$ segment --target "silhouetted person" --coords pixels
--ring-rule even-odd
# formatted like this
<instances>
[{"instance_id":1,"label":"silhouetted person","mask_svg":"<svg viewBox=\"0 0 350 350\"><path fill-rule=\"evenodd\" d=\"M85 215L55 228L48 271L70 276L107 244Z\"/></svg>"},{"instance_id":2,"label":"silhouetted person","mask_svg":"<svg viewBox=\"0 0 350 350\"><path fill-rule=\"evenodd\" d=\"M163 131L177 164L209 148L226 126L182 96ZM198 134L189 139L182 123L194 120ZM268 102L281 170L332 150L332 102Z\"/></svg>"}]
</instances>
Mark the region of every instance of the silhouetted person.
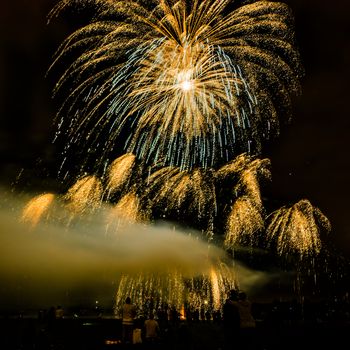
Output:
<instances>
[{"instance_id":1,"label":"silhouetted person","mask_svg":"<svg viewBox=\"0 0 350 350\"><path fill-rule=\"evenodd\" d=\"M238 296L238 308L240 316L240 328L255 328L256 324L255 320L252 314L252 303L249 301L245 292L240 292Z\"/></svg>"},{"instance_id":2,"label":"silhouetted person","mask_svg":"<svg viewBox=\"0 0 350 350\"><path fill-rule=\"evenodd\" d=\"M237 340L239 336L240 322L240 318L238 308L238 294L236 290L231 290L228 298L225 302L223 309L223 323L225 342L225 349L232 349L233 345Z\"/></svg>"},{"instance_id":3,"label":"silhouetted person","mask_svg":"<svg viewBox=\"0 0 350 350\"><path fill-rule=\"evenodd\" d=\"M252 303L249 301L245 292L240 292L238 296L238 302L237 304L239 313L240 321L240 343L246 348L251 349L254 347L255 331L256 323L254 318L252 314Z\"/></svg>"},{"instance_id":4,"label":"silhouetted person","mask_svg":"<svg viewBox=\"0 0 350 350\"><path fill-rule=\"evenodd\" d=\"M47 322L48 330L52 330L53 329L56 318L56 309L53 305L48 311L46 316Z\"/></svg>"},{"instance_id":5,"label":"silhouetted person","mask_svg":"<svg viewBox=\"0 0 350 350\"><path fill-rule=\"evenodd\" d=\"M152 345L156 344L159 338L160 332L160 328L158 322L154 319L154 315L155 314L151 313L149 319L148 319L144 322L145 334L145 338L146 344L149 348Z\"/></svg>"},{"instance_id":6,"label":"silhouetted person","mask_svg":"<svg viewBox=\"0 0 350 350\"><path fill-rule=\"evenodd\" d=\"M55 318L58 319L62 319L64 315L64 311L62 307L59 305L58 305L55 311Z\"/></svg>"},{"instance_id":7,"label":"silhouetted person","mask_svg":"<svg viewBox=\"0 0 350 350\"><path fill-rule=\"evenodd\" d=\"M220 322L221 324L222 318L221 311L219 310L215 310L213 313L213 320L214 322L219 324Z\"/></svg>"},{"instance_id":8,"label":"silhouetted person","mask_svg":"<svg viewBox=\"0 0 350 350\"><path fill-rule=\"evenodd\" d=\"M201 307L200 313L200 317L201 321L204 321L205 319L205 310L202 308Z\"/></svg>"},{"instance_id":9,"label":"silhouetted person","mask_svg":"<svg viewBox=\"0 0 350 350\"><path fill-rule=\"evenodd\" d=\"M172 326L177 326L179 322L179 319L180 315L175 306L172 306L172 307L169 314L170 322Z\"/></svg>"},{"instance_id":10,"label":"silhouetted person","mask_svg":"<svg viewBox=\"0 0 350 350\"><path fill-rule=\"evenodd\" d=\"M193 313L193 320L196 322L200 321L199 320L199 312L198 308L194 310Z\"/></svg>"},{"instance_id":11,"label":"silhouetted person","mask_svg":"<svg viewBox=\"0 0 350 350\"><path fill-rule=\"evenodd\" d=\"M134 319L136 315L136 309L135 307L132 303L131 305L131 301L130 297L127 297L123 306L122 311L122 339L124 343L126 343L131 344L133 339L133 329Z\"/></svg>"},{"instance_id":12,"label":"silhouetted person","mask_svg":"<svg viewBox=\"0 0 350 350\"><path fill-rule=\"evenodd\" d=\"M163 305L159 308L158 307L157 313L158 321L161 332L166 332L168 328L168 316L167 307L165 304L161 304Z\"/></svg>"},{"instance_id":13,"label":"silhouetted person","mask_svg":"<svg viewBox=\"0 0 350 350\"><path fill-rule=\"evenodd\" d=\"M210 321L211 321L211 313L208 309L205 313L205 318L207 322Z\"/></svg>"}]
</instances>

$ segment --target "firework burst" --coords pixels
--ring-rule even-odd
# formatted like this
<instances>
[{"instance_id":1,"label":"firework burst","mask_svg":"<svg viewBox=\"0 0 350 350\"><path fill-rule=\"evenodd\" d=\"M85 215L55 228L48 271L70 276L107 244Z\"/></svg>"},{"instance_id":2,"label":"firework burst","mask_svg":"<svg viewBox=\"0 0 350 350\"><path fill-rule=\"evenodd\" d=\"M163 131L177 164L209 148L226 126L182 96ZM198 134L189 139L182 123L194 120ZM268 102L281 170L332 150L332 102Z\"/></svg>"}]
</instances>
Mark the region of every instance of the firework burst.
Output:
<instances>
[{"instance_id":1,"label":"firework burst","mask_svg":"<svg viewBox=\"0 0 350 350\"><path fill-rule=\"evenodd\" d=\"M112 211L112 216L115 220L127 222L142 222L147 220L146 212L141 210L140 206L140 202L137 196L134 192L130 192L122 197L114 207Z\"/></svg>"},{"instance_id":2,"label":"firework burst","mask_svg":"<svg viewBox=\"0 0 350 350\"><path fill-rule=\"evenodd\" d=\"M67 201L67 208L71 211L76 214L82 214L87 211L92 211L96 209L101 205L102 195L102 185L100 180L95 176L85 176L76 181L76 182L73 186L72 185L64 196L63 199Z\"/></svg>"},{"instance_id":3,"label":"firework burst","mask_svg":"<svg viewBox=\"0 0 350 350\"><path fill-rule=\"evenodd\" d=\"M22 212L21 221L30 223L33 228L41 221L43 221L49 218L49 210L53 204L55 199L55 195L51 193L42 194L37 196L33 198L27 203Z\"/></svg>"},{"instance_id":4,"label":"firework burst","mask_svg":"<svg viewBox=\"0 0 350 350\"><path fill-rule=\"evenodd\" d=\"M220 309L221 305L225 302L228 291L234 288L238 288L238 283L234 271L225 262L220 261L216 262L212 262L208 271L196 277L188 277L176 269L172 269L167 273L159 273L141 272L135 275L123 275L116 294L116 301L115 306L117 315L121 311L126 295L131 296L134 301L139 307L139 312L146 315L150 312L155 311L165 304L180 310L186 305L193 311L197 309L214 310Z\"/></svg>"},{"instance_id":5,"label":"firework burst","mask_svg":"<svg viewBox=\"0 0 350 350\"><path fill-rule=\"evenodd\" d=\"M281 120L289 118L292 96L300 92L299 77L302 72L298 53L295 47L291 12L285 4L267 1L256 1L239 7L235 0L61 0L49 14L50 20L69 8L86 9L94 14L87 24L74 32L62 43L50 68L65 67L54 89L54 96L64 99L58 114L58 135L66 134L69 140L64 152L66 158L77 149L84 157L80 170L93 158L94 175L83 175L61 198L72 217L91 213L100 208L103 200L113 204L105 223L107 231L117 231L121 222L148 222L163 218L187 221L206 234L209 243L221 228L224 248L230 250L240 245L255 245L258 234L266 233L266 239L280 255L297 254L301 257L317 254L321 251L320 226L330 230L329 220L306 199L270 214L267 222L259 183L271 179L270 160L257 158L264 141L278 134ZM220 262L202 276L186 278L176 269L160 275L155 272L142 271L136 276L127 275L122 278L116 295L116 309L120 306L127 294L140 305L149 298L168 302L179 309L187 299L193 307L202 308L204 299L214 308L219 308L225 300L227 291L239 286L230 268ZM48 194L33 198L23 211L22 219L35 225L47 216L54 197Z\"/></svg>"},{"instance_id":6,"label":"firework burst","mask_svg":"<svg viewBox=\"0 0 350 350\"><path fill-rule=\"evenodd\" d=\"M112 162L112 163L108 168L108 179L106 187L107 195L107 199L116 192L119 192L125 190L125 188L129 183L132 176L135 164L135 156L130 153L123 155Z\"/></svg>"},{"instance_id":7,"label":"firework burst","mask_svg":"<svg viewBox=\"0 0 350 350\"><path fill-rule=\"evenodd\" d=\"M249 196L256 206L261 207L262 203L261 193L259 181L264 180L271 180L271 170L270 172L271 163L269 159L261 159L250 156L244 153L235 158L235 159L219 169L216 173L216 177L219 182L230 182L233 188L233 192L236 196L242 195Z\"/></svg>"},{"instance_id":8,"label":"firework burst","mask_svg":"<svg viewBox=\"0 0 350 350\"><path fill-rule=\"evenodd\" d=\"M280 255L285 255L297 253L302 258L308 256L314 256L320 253L322 245L320 235L321 228L328 232L330 231L331 227L329 220L319 209L315 207L307 200L304 199L289 207L285 206L270 214L270 221L267 230L267 239L276 242L277 240L277 250Z\"/></svg>"},{"instance_id":9,"label":"firework burst","mask_svg":"<svg viewBox=\"0 0 350 350\"><path fill-rule=\"evenodd\" d=\"M285 4L266 1L258 1L230 11L231 0L184 1L155 1L63 0L51 11L50 18L57 16L66 6L93 7L95 15L91 22L69 36L58 51L53 66L58 62L66 60L66 56L75 58L58 81L54 93L68 93L58 114L61 119L60 128L67 128L67 114L72 144L87 142L89 148L99 148L98 163L103 163L122 138L126 150L150 165L160 161L167 166L178 166L182 169L190 169L197 166L212 167L230 160L243 151L259 151L263 139L278 131L278 112L289 110L291 95L299 91L298 75L301 70L297 52L294 46L291 12Z\"/></svg>"},{"instance_id":10,"label":"firework burst","mask_svg":"<svg viewBox=\"0 0 350 350\"><path fill-rule=\"evenodd\" d=\"M254 235L255 234L264 228L264 216L262 211L262 207L256 205L256 204L249 196L242 196L236 200L232 207L227 221L225 241L224 243L226 247L233 248L237 245L247 245L252 246L257 241Z\"/></svg>"}]
</instances>

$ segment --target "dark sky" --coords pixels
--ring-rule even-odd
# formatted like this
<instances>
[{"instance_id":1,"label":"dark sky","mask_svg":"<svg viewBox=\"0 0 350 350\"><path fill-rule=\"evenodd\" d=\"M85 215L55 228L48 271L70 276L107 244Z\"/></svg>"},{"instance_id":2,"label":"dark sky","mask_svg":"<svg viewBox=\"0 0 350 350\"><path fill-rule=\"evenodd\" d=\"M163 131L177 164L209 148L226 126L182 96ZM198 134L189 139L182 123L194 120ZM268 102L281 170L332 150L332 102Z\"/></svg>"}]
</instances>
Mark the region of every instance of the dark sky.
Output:
<instances>
[{"instance_id":1,"label":"dark sky","mask_svg":"<svg viewBox=\"0 0 350 350\"><path fill-rule=\"evenodd\" d=\"M348 133L350 129L349 104L350 23L349 18L350 2L343 0L290 0L285 2L289 4L295 14L297 39L306 73L302 81L303 94L294 101L294 114L291 124L282 128L280 137L265 150L264 156L271 158L272 164L272 184L268 197L284 204L291 203L303 198L308 199L330 219L333 226L332 239L339 248L350 256L349 208L350 188L349 183L350 167L348 139ZM12 183L21 168L31 169L37 166L36 160L40 158L54 162L54 149L50 143L53 136L52 121L56 109L50 97L51 82L44 76L55 50L68 32L68 24L59 21L50 26L46 26L46 16L55 1L51 0L2 0L0 7L0 116L1 120L0 135L0 185L8 185Z\"/></svg>"}]
</instances>

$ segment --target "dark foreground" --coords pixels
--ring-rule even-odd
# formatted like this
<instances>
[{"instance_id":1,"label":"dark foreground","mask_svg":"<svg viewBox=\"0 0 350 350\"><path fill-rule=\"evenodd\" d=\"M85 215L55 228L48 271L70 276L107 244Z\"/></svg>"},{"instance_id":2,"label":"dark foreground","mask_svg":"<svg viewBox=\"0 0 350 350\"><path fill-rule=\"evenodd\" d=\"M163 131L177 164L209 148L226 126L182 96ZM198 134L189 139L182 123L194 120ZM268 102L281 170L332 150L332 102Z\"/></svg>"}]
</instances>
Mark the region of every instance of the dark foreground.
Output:
<instances>
[{"instance_id":1,"label":"dark foreground","mask_svg":"<svg viewBox=\"0 0 350 350\"><path fill-rule=\"evenodd\" d=\"M20 349L67 350L74 349L85 350L130 349L189 349L194 350L199 349L247 349L251 348L258 349L334 349L347 348L350 335L350 320L330 320L325 322L317 320L302 320L273 322L259 321L254 332L248 340L253 341L252 345L247 345L247 338L241 345L238 338L229 347L225 346L225 340L222 322L200 321L194 322L180 321L176 324L164 325L159 343L148 347L145 343L136 345L125 345L121 343L121 324L120 319L91 317L77 318L65 318L52 323L33 317L3 317L0 319L1 335L0 348L5 350Z\"/></svg>"}]
</instances>

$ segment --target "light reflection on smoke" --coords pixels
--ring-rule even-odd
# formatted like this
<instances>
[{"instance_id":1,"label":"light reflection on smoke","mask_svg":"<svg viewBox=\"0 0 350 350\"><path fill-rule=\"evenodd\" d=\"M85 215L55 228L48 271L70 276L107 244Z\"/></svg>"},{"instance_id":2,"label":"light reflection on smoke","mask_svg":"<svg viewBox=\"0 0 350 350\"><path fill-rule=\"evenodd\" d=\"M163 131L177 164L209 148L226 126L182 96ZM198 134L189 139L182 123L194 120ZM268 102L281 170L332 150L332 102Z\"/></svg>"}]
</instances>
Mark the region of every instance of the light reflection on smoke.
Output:
<instances>
[{"instance_id":1,"label":"light reflection on smoke","mask_svg":"<svg viewBox=\"0 0 350 350\"><path fill-rule=\"evenodd\" d=\"M199 234L194 231L189 234L174 229L170 224L148 225L124 223L107 227L105 223L111 212L111 207L106 207L89 216L88 221L82 217L72 222L67 226L61 218L68 214L57 206L55 210L56 218L39 224L34 228L26 223L20 222L21 212L25 206L27 199L15 199L7 197L0 206L0 276L2 283L0 290L0 308L18 308L80 303L98 298L111 305L114 301L116 290L122 274L137 274L142 270L163 273L173 269L185 277L193 277L203 275L211 276L213 267L217 261L226 261L238 281L240 288L249 289L254 285L264 284L267 278L265 274L252 271L235 263L235 269L223 250L200 239Z\"/></svg>"}]
</instances>

